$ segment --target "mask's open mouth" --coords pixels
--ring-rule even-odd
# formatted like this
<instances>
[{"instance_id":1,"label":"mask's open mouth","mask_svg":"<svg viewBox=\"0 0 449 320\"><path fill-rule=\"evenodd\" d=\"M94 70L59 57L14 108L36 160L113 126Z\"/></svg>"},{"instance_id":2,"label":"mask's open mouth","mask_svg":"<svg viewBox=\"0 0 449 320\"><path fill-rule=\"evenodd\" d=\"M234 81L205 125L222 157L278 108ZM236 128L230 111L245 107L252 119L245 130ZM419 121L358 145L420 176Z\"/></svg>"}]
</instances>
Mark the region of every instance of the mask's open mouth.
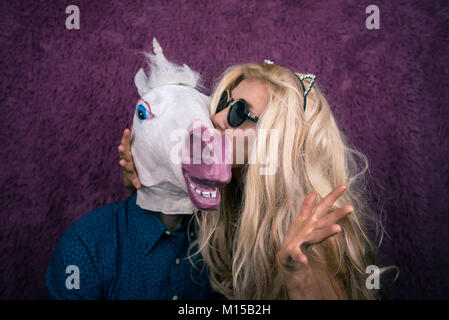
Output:
<instances>
[{"instance_id":1,"label":"mask's open mouth","mask_svg":"<svg viewBox=\"0 0 449 320\"><path fill-rule=\"evenodd\" d=\"M219 206L221 199L220 193L218 187L218 183L211 181L205 181L195 178L189 176L188 174L184 173L184 177L186 182L188 192L191 200L195 207L201 210L217 210Z\"/></svg>"},{"instance_id":2,"label":"mask's open mouth","mask_svg":"<svg viewBox=\"0 0 449 320\"><path fill-rule=\"evenodd\" d=\"M215 185L215 183L209 183L205 181L200 181L192 177L187 177L187 181L192 189L193 189L195 193L196 193L204 198L215 198L217 197L217 193L219 193L218 188L218 187L213 185Z\"/></svg>"}]
</instances>

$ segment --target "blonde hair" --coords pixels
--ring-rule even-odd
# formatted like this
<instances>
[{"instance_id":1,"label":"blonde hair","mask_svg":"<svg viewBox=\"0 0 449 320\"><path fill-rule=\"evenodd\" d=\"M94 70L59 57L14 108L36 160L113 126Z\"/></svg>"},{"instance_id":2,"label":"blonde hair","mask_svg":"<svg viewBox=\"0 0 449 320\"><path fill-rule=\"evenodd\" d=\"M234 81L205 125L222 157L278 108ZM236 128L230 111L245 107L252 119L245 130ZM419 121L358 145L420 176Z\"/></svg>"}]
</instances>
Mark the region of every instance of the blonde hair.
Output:
<instances>
[{"instance_id":1,"label":"blonde hair","mask_svg":"<svg viewBox=\"0 0 449 320\"><path fill-rule=\"evenodd\" d=\"M309 251L316 261L324 262L329 272L342 281L350 299L374 299L374 292L365 288L366 266L373 263L376 250L369 238L365 223L370 220L377 224L364 196L365 187L363 176L368 167L367 158L360 152L350 146L339 129L328 104L316 82L308 95L306 110L303 110L303 92L297 78L287 69L274 64L240 64L227 69L216 86L211 101L211 115L215 114L216 106L223 90L235 87L242 79L262 81L266 86L270 95L269 102L257 125L258 129L276 129L283 134L279 135L278 152L269 152L270 144L266 146L268 156L279 165L274 175L260 175L260 163L246 164L242 176L242 184L232 178L231 183L220 189L222 198L219 210L215 212L196 212L198 236L191 248L198 245L198 251L206 262L212 287L230 299L287 299L288 295L276 258L286 232L299 213L306 194L312 191L316 192L318 202L338 185L347 184L347 190L335 203L336 208L348 204L354 206L354 212L340 222L343 232L311 247ZM303 80L307 89L310 80ZM357 159L362 161L362 169Z\"/></svg>"}]
</instances>

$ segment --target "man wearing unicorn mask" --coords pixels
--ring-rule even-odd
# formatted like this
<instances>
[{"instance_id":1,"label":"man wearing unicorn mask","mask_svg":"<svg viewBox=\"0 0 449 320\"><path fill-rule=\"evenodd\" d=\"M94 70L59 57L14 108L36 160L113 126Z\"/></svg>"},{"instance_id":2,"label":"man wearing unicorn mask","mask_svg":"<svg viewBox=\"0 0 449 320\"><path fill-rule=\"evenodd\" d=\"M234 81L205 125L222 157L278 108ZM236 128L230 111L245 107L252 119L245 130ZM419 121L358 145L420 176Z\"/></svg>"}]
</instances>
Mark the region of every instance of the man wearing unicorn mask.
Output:
<instances>
[{"instance_id":1,"label":"man wearing unicorn mask","mask_svg":"<svg viewBox=\"0 0 449 320\"><path fill-rule=\"evenodd\" d=\"M148 77L142 69L135 75L135 82L140 98L137 102L134 114L131 149L141 185L138 192L121 202L108 204L87 214L71 225L59 241L48 266L46 274L47 297L53 299L213 299L222 297L212 291L206 271L197 255L190 255L189 246L195 238L195 221L192 214L197 210L216 210L221 202L218 187L229 182L231 178L232 151L228 150L229 142L214 129L208 112L209 98L198 91L200 76L186 65L177 66L166 59L158 42L153 38L154 54L147 54L151 71Z\"/></svg>"}]
</instances>

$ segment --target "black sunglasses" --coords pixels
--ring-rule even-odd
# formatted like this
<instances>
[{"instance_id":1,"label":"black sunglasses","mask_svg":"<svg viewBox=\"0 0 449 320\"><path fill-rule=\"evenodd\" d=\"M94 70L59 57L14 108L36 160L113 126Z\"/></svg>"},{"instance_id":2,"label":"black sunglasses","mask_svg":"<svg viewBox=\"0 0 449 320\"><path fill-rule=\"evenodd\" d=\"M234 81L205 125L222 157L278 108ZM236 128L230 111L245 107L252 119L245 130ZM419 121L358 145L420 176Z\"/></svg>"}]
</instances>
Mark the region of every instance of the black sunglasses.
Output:
<instances>
[{"instance_id":1,"label":"black sunglasses","mask_svg":"<svg viewBox=\"0 0 449 320\"><path fill-rule=\"evenodd\" d=\"M251 113L248 107L248 103L243 99L234 100L230 95L230 90L226 89L222 94L219 101L217 106L216 113L220 112L229 106L230 106L227 117L228 124L232 127L237 127L241 125L246 119L248 119L256 123L258 122L259 118Z\"/></svg>"}]
</instances>

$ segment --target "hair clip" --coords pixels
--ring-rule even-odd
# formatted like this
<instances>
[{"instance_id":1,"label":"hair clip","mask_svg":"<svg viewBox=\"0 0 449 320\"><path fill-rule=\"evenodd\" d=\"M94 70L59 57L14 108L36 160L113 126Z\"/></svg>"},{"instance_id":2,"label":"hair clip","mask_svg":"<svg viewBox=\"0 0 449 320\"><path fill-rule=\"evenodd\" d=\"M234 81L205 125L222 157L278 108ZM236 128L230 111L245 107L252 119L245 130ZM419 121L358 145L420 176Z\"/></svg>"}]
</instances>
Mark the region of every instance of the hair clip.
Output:
<instances>
[{"instance_id":1,"label":"hair clip","mask_svg":"<svg viewBox=\"0 0 449 320\"><path fill-rule=\"evenodd\" d=\"M306 74L299 76L294 73L293 73L298 79L299 80L301 85L304 92L304 112L306 108L306 98L312 87L315 81L316 77L316 75L312 74ZM303 82L304 79L311 79L311 82L307 90L306 90L304 85Z\"/></svg>"},{"instance_id":2,"label":"hair clip","mask_svg":"<svg viewBox=\"0 0 449 320\"><path fill-rule=\"evenodd\" d=\"M307 95L310 91L315 81L316 77L316 75L312 74L307 74L299 76L299 79L302 83L302 80L307 79L307 78L312 80L307 90L305 91L304 96L308 96Z\"/></svg>"}]
</instances>

